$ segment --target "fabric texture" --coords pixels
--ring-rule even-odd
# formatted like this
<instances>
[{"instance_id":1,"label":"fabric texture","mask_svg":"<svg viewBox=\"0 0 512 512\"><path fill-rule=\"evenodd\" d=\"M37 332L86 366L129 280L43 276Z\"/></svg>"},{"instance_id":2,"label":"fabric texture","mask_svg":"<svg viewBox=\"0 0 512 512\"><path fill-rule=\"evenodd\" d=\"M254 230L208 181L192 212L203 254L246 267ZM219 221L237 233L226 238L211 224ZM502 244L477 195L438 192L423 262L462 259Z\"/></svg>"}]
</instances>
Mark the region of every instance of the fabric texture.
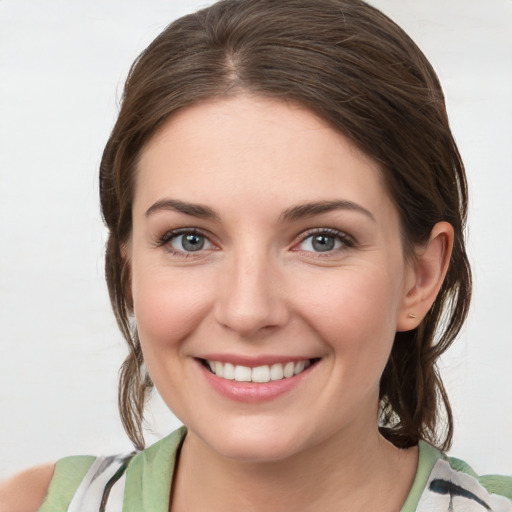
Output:
<instances>
[{"instance_id":1,"label":"fabric texture","mask_svg":"<svg viewBox=\"0 0 512 512\"><path fill-rule=\"evenodd\" d=\"M69 457L59 461L45 501L38 512L168 512L171 487L175 465L181 444L186 434L186 428L182 427L167 437L139 453L112 457ZM512 512L512 477L492 475L480 477L463 461L448 457L428 443L419 442L419 461L416 476L408 496L400 512Z\"/></svg>"}]
</instances>

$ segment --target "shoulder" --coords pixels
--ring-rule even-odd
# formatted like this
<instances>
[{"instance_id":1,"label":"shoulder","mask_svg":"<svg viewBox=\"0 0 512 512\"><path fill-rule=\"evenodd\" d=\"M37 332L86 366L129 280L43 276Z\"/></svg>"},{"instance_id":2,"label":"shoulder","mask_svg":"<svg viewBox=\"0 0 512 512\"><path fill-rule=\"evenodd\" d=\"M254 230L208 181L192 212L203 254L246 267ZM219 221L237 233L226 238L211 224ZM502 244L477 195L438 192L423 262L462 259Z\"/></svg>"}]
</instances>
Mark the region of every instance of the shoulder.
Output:
<instances>
[{"instance_id":1,"label":"shoulder","mask_svg":"<svg viewBox=\"0 0 512 512\"><path fill-rule=\"evenodd\" d=\"M56 463L38 466L28 469L0 483L0 512L26 512L66 510L68 504L81 481L94 461L96 457L80 456L61 459Z\"/></svg>"},{"instance_id":2,"label":"shoulder","mask_svg":"<svg viewBox=\"0 0 512 512\"><path fill-rule=\"evenodd\" d=\"M55 468L55 463L37 466L23 471L4 481L0 482L0 510L3 512L35 512L41 505L47 493L48 488L53 476Z\"/></svg>"},{"instance_id":3,"label":"shoulder","mask_svg":"<svg viewBox=\"0 0 512 512\"><path fill-rule=\"evenodd\" d=\"M498 510L504 512L512 512L512 477L495 475L491 476L480 476L466 463L458 459L445 456L437 461L433 467L418 506L417 512L432 510L452 510L456 512L464 510Z\"/></svg>"},{"instance_id":4,"label":"shoulder","mask_svg":"<svg viewBox=\"0 0 512 512\"><path fill-rule=\"evenodd\" d=\"M512 476L498 475L487 475L479 476L472 468L472 467L462 460L454 457L447 457L446 459L453 471L467 475L478 482L486 491L492 494L500 495L512 500Z\"/></svg>"},{"instance_id":5,"label":"shoulder","mask_svg":"<svg viewBox=\"0 0 512 512\"><path fill-rule=\"evenodd\" d=\"M97 486L103 492L105 484L120 482L130 472L129 487L133 493L142 495L131 498L141 501L139 509L144 509L144 500L153 500L153 496L168 496L166 489L170 484L178 451L186 433L186 429L182 427L170 435L139 453L106 457L76 456L60 459L57 463L32 468L0 483L0 512L53 512L67 510L71 502L80 501L85 496L97 495ZM110 492L110 496L116 493Z\"/></svg>"},{"instance_id":6,"label":"shoulder","mask_svg":"<svg viewBox=\"0 0 512 512\"><path fill-rule=\"evenodd\" d=\"M512 512L512 476L480 476L464 461L447 455L428 443L420 441L419 448L420 454L416 476L408 498L401 512L426 512L448 510L455 512L466 512L470 510Z\"/></svg>"}]
</instances>

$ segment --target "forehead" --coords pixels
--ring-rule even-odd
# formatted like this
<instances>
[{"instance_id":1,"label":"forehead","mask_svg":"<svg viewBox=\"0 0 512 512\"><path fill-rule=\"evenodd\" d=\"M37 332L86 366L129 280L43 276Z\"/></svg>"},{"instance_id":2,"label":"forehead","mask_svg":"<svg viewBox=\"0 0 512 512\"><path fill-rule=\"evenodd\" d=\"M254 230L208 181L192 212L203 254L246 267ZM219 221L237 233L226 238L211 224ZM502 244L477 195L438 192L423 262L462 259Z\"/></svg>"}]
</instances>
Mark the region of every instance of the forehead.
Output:
<instances>
[{"instance_id":1,"label":"forehead","mask_svg":"<svg viewBox=\"0 0 512 512\"><path fill-rule=\"evenodd\" d=\"M379 166L345 137L312 112L297 104L246 96L238 96L233 98L204 102L182 110L171 117L148 143L141 154L137 172L135 201L146 205L166 194L199 202L220 200L251 192L251 196L261 200L271 198L293 202L345 198L362 203L390 202Z\"/></svg>"}]
</instances>

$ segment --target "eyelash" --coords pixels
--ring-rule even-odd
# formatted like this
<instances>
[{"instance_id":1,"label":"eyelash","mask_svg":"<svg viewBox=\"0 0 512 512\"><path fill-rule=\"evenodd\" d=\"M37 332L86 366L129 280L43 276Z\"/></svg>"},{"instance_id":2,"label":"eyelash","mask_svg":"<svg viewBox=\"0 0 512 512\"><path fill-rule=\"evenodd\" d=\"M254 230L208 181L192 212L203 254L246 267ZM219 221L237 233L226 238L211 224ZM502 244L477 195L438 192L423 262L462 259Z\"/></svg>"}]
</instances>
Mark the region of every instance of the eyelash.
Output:
<instances>
[{"instance_id":1,"label":"eyelash","mask_svg":"<svg viewBox=\"0 0 512 512\"><path fill-rule=\"evenodd\" d=\"M299 237L298 241L293 244L292 250L298 252L311 253L317 255L314 257L325 257L346 249L354 247L356 243L352 237L341 231L330 228L315 228L302 233ZM194 235L202 237L210 244L215 246L208 235L198 228L181 228L166 232L160 237L155 245L158 247L164 247L171 255L186 258L198 256L203 252L202 249L197 250L197 256L194 251L175 250L170 243L173 239L183 235ZM310 238L322 235L340 242L343 246L325 251L307 251L296 248Z\"/></svg>"},{"instance_id":2,"label":"eyelash","mask_svg":"<svg viewBox=\"0 0 512 512\"><path fill-rule=\"evenodd\" d=\"M355 247L356 243L352 237L341 231L330 228L314 228L301 234L298 242L294 244L294 248L293 250L315 254L315 257L325 257L346 249L349 248ZM341 247L326 251L303 251L300 249L295 247L303 243L310 238L317 236L322 236L322 235L335 240L341 242Z\"/></svg>"},{"instance_id":3,"label":"eyelash","mask_svg":"<svg viewBox=\"0 0 512 512\"><path fill-rule=\"evenodd\" d=\"M164 247L167 252L174 256L186 258L197 256L202 252L201 250L197 251L199 254L194 254L194 251L182 251L174 249L171 244L172 240L180 236L185 235L199 236L204 238L209 244L214 245L207 234L197 228L180 228L182 229L172 230L165 233L159 238L156 244L157 247Z\"/></svg>"}]
</instances>

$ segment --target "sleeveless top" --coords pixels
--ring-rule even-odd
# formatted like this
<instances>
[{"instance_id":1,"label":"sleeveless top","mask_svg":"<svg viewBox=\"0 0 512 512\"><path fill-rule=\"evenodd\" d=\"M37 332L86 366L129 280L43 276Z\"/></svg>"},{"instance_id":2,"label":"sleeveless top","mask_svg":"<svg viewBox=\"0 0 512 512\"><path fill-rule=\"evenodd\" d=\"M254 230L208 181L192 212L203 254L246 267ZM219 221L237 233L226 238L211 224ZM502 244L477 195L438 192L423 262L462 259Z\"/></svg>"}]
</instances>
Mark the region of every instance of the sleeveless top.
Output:
<instances>
[{"instance_id":1,"label":"sleeveless top","mask_svg":"<svg viewBox=\"0 0 512 512\"><path fill-rule=\"evenodd\" d=\"M122 456L100 457L67 457L57 462L54 475L44 502L37 512L168 512L170 494L176 460L186 431L184 426L170 435L141 452ZM411 490L400 512L512 512L512 477L499 476L495 475L480 477L463 461L449 457L425 442L420 442L418 468Z\"/></svg>"}]
</instances>

